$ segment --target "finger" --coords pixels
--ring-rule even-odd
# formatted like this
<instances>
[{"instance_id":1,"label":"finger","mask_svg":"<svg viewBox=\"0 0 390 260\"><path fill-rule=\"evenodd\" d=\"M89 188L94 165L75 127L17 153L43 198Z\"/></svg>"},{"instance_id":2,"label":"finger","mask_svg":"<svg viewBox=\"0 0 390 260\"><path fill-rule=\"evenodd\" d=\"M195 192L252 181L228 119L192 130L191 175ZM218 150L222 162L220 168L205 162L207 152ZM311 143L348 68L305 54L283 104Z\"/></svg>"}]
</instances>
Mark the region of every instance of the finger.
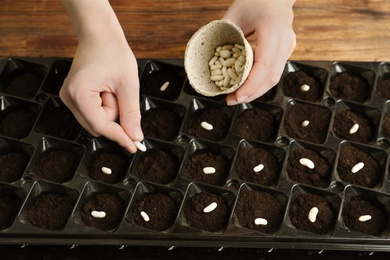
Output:
<instances>
[{"instance_id":1,"label":"finger","mask_svg":"<svg viewBox=\"0 0 390 260\"><path fill-rule=\"evenodd\" d=\"M119 113L118 101L115 94L110 92L103 92L101 93L102 105L104 110L106 114L107 119L111 121L116 121L118 117Z\"/></svg>"},{"instance_id":2,"label":"finger","mask_svg":"<svg viewBox=\"0 0 390 260\"><path fill-rule=\"evenodd\" d=\"M141 120L139 100L139 86L138 75L131 80L125 83L122 83L123 85L117 88L117 95L119 107L120 124L124 130L131 139L135 141L141 141L144 137L141 128Z\"/></svg>"}]
</instances>

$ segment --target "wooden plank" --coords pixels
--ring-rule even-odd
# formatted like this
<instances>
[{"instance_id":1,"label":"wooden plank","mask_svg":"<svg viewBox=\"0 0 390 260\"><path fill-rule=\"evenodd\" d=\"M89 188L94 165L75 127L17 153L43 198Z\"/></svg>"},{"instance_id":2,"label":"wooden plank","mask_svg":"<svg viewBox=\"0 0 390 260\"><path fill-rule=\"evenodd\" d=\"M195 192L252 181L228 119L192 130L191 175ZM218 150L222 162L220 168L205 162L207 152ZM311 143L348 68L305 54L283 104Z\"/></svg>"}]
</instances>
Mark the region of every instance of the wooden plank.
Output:
<instances>
[{"instance_id":1,"label":"wooden plank","mask_svg":"<svg viewBox=\"0 0 390 260\"><path fill-rule=\"evenodd\" d=\"M298 0L294 6L295 19L294 24L294 29L297 35L297 46L290 59L295 60L339 60L362 61L390 61L390 1L384 0L366 0L362 1L348 0ZM183 58L184 51L188 40L199 27L212 20L221 18L232 1L225 0L216 0L212 1L196 0L191 1L179 0L131 0L110 0L122 25L129 43L137 58ZM72 57L77 45L77 40L74 35L68 19L59 1L35 0L16 1L12 0L0 0L0 56L19 56ZM250 41L254 46L255 42L254 37L249 37Z\"/></svg>"}]
</instances>

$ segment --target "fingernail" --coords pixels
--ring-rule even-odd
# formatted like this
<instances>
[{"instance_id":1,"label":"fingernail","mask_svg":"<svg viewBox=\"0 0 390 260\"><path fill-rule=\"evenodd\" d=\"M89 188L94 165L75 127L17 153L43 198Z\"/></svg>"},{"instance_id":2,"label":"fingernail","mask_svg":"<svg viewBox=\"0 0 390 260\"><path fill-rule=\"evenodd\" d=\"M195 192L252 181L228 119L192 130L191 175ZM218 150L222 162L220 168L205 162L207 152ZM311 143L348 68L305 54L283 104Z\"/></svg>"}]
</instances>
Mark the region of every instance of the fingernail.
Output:
<instances>
[{"instance_id":1,"label":"fingernail","mask_svg":"<svg viewBox=\"0 0 390 260\"><path fill-rule=\"evenodd\" d=\"M132 132L134 136L135 140L136 139L142 140L143 138L143 133L141 128L139 127L134 127Z\"/></svg>"},{"instance_id":2,"label":"fingernail","mask_svg":"<svg viewBox=\"0 0 390 260\"><path fill-rule=\"evenodd\" d=\"M239 102L237 103L246 103L248 99L248 96L243 96L239 97L237 101Z\"/></svg>"},{"instance_id":3,"label":"fingernail","mask_svg":"<svg viewBox=\"0 0 390 260\"><path fill-rule=\"evenodd\" d=\"M227 105L229 106L233 106L238 104L237 100L233 99L231 100L227 100Z\"/></svg>"}]
</instances>

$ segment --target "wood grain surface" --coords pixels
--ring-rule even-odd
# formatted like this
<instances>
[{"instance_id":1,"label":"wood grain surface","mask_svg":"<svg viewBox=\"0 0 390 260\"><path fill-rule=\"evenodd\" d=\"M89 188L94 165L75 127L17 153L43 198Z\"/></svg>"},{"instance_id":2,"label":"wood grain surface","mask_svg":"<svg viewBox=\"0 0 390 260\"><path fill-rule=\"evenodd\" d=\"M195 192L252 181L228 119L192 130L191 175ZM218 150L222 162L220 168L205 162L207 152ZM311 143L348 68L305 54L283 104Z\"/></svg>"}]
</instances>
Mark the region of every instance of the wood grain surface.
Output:
<instances>
[{"instance_id":1,"label":"wood grain surface","mask_svg":"<svg viewBox=\"0 0 390 260\"><path fill-rule=\"evenodd\" d=\"M390 61L390 0L297 0L294 6L294 27L297 37L297 46L290 59L295 60L382 61ZM196 0L110 0L111 4L116 12L125 32L127 39L137 58L183 58L184 51L188 40L197 29L211 20L220 19L231 4L232 0L216 0L210 1ZM0 0L0 57L9 56L40 57L72 57L77 45L77 41L75 37L68 18L59 0L26 0L22 1L8 0ZM255 38L249 37L250 43L255 44Z\"/></svg>"}]
</instances>

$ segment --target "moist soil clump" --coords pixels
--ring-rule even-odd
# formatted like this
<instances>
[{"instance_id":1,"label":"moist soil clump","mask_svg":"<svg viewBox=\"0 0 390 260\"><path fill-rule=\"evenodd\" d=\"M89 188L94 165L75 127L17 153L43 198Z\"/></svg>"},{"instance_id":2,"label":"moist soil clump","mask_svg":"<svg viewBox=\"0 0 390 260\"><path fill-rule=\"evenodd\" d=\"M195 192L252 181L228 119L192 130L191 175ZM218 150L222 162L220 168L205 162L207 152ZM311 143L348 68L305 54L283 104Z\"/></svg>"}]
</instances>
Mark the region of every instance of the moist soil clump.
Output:
<instances>
[{"instance_id":1,"label":"moist soil clump","mask_svg":"<svg viewBox=\"0 0 390 260\"><path fill-rule=\"evenodd\" d=\"M104 151L99 151L91 157L91 161L88 167L88 176L92 179L112 184L116 183L123 179L126 174L126 172L128 165L128 161L125 157L121 155L116 153L112 153ZM102 167L106 167L110 169L112 173L107 174L102 171Z\"/></svg>"},{"instance_id":2,"label":"moist soil clump","mask_svg":"<svg viewBox=\"0 0 390 260\"><path fill-rule=\"evenodd\" d=\"M338 161L337 171L340 178L345 182L371 188L378 184L381 180L382 176L382 168L379 162L371 155L349 144L345 144L341 149ZM364 162L364 167L357 172L352 173L351 169L360 162Z\"/></svg>"},{"instance_id":3,"label":"moist soil clump","mask_svg":"<svg viewBox=\"0 0 390 260\"><path fill-rule=\"evenodd\" d=\"M281 170L281 164L277 158L272 154L264 149L259 147L254 147L252 148L244 148L240 150L236 159L235 166L238 175L242 180L266 186L270 186L276 184L278 178ZM265 167L261 171L257 172L254 171L254 168L261 164Z\"/></svg>"},{"instance_id":4,"label":"moist soil clump","mask_svg":"<svg viewBox=\"0 0 390 260\"><path fill-rule=\"evenodd\" d=\"M2 195L1 197L0 195L0 230L3 230L11 226L15 219L17 215L22 203L18 197L14 196L7 196Z\"/></svg>"},{"instance_id":5,"label":"moist soil clump","mask_svg":"<svg viewBox=\"0 0 390 260\"><path fill-rule=\"evenodd\" d=\"M199 109L193 113L190 117L187 125L188 133L193 136L202 138L214 141L219 141L223 139L226 135L230 126L231 118L228 113L231 109L221 108L205 108L203 109ZM210 130L204 129L201 125L202 122L206 122L212 125L214 127Z\"/></svg>"},{"instance_id":6,"label":"moist soil clump","mask_svg":"<svg viewBox=\"0 0 390 260\"><path fill-rule=\"evenodd\" d=\"M379 204L378 202L370 201L364 199L358 198L353 198L343 207L342 218L345 226L351 230L375 236L379 236L385 229L388 224L388 217L385 209L383 205ZM366 215L372 216L370 220L365 222L359 221L360 217Z\"/></svg>"},{"instance_id":7,"label":"moist soil clump","mask_svg":"<svg viewBox=\"0 0 390 260\"><path fill-rule=\"evenodd\" d=\"M321 153L310 149L300 148L302 149L295 150L291 155L288 160L288 164L286 170L290 179L297 182L318 187L325 188L329 186L331 174L332 166L328 159L324 157ZM303 158L306 158L310 160L314 163L315 167L311 169L301 164L299 160Z\"/></svg>"},{"instance_id":8,"label":"moist soil clump","mask_svg":"<svg viewBox=\"0 0 390 260\"><path fill-rule=\"evenodd\" d=\"M285 95L291 97L300 99L313 102L321 99L324 89L321 82L319 78L314 77L301 70L299 70L287 74L285 77L283 87L283 91ZM305 91L300 88L304 85L309 86L309 90Z\"/></svg>"},{"instance_id":9,"label":"moist soil clump","mask_svg":"<svg viewBox=\"0 0 390 260\"><path fill-rule=\"evenodd\" d=\"M202 192L194 195L187 203L184 208L184 212L186 219L188 225L194 228L205 230L211 232L215 232L219 231L223 229L227 223L229 214L229 208L225 200L220 196L212 193L206 192ZM217 207L210 212L204 212L204 209L213 203L217 203Z\"/></svg>"},{"instance_id":10,"label":"moist soil clump","mask_svg":"<svg viewBox=\"0 0 390 260\"><path fill-rule=\"evenodd\" d=\"M212 185L218 185L222 184L228 175L229 169L229 163L227 158L223 155L215 152L207 151L201 151L203 152L196 153L190 157L187 166L187 171L191 179L195 181L206 183ZM206 167L212 167L215 169L215 173L211 174L206 174L202 171Z\"/></svg>"},{"instance_id":11,"label":"moist soil clump","mask_svg":"<svg viewBox=\"0 0 390 260\"><path fill-rule=\"evenodd\" d=\"M366 116L362 114L356 113L350 110L343 110L343 111L336 113L334 120L333 126L333 130L336 135L341 138L362 143L367 143L371 141L374 137L375 133L375 126L371 119ZM350 134L351 128L356 124L360 125L357 131Z\"/></svg>"},{"instance_id":12,"label":"moist soil clump","mask_svg":"<svg viewBox=\"0 0 390 260\"><path fill-rule=\"evenodd\" d=\"M330 87L330 91L333 96L339 98L357 102L362 102L366 101L369 97L370 91L370 86L368 82L365 78L360 75L352 75L347 72L344 72L337 74L331 82Z\"/></svg>"},{"instance_id":13,"label":"moist soil clump","mask_svg":"<svg viewBox=\"0 0 390 260\"><path fill-rule=\"evenodd\" d=\"M138 175L141 179L161 184L167 184L173 180L176 176L179 169L180 163L178 159L175 155L170 152L160 149L155 149L150 151L148 150L140 160L140 162L137 168Z\"/></svg>"},{"instance_id":14,"label":"moist soil clump","mask_svg":"<svg viewBox=\"0 0 390 260\"><path fill-rule=\"evenodd\" d=\"M18 180L22 175L29 161L29 157L25 154L20 152L14 152L10 151L12 152L8 152L0 154L0 181L7 182L9 183Z\"/></svg>"},{"instance_id":15,"label":"moist soil clump","mask_svg":"<svg viewBox=\"0 0 390 260\"><path fill-rule=\"evenodd\" d=\"M2 134L13 138L20 139L28 136L32 128L35 121L35 118L33 114L27 111L20 109L14 109L8 108L0 113L0 134Z\"/></svg>"},{"instance_id":16,"label":"moist soil clump","mask_svg":"<svg viewBox=\"0 0 390 260\"><path fill-rule=\"evenodd\" d=\"M291 204L289 214L290 219L293 226L299 229L322 235L327 233L331 230L334 225L337 218L335 210L330 202L326 198L325 196L309 193L305 193L298 196ZM318 207L318 213L314 222L311 222L308 217L310 210L314 207Z\"/></svg>"},{"instance_id":17,"label":"moist soil clump","mask_svg":"<svg viewBox=\"0 0 390 260\"><path fill-rule=\"evenodd\" d=\"M137 203L135 207L134 218L134 222L139 226L158 231L163 231L167 229L172 226L176 218L178 211L178 207L175 200L166 194L160 193L155 193L147 196ZM148 215L149 219L148 221L145 221L141 214L139 214L143 211Z\"/></svg>"},{"instance_id":18,"label":"moist soil clump","mask_svg":"<svg viewBox=\"0 0 390 260\"><path fill-rule=\"evenodd\" d=\"M239 115L234 127L233 132L240 137L252 140L267 142L274 142L278 129L278 124L276 118L268 111L263 109L257 108L251 109L246 109Z\"/></svg>"},{"instance_id":19,"label":"moist soil clump","mask_svg":"<svg viewBox=\"0 0 390 260\"><path fill-rule=\"evenodd\" d=\"M62 183L69 181L73 176L77 167L78 163L78 156L74 152L66 150L56 149L48 149L38 160L36 166L36 175L39 177L50 181Z\"/></svg>"},{"instance_id":20,"label":"moist soil clump","mask_svg":"<svg viewBox=\"0 0 390 260\"><path fill-rule=\"evenodd\" d=\"M170 141L176 137L179 131L181 124L181 119L179 115L173 111L162 108L155 108L146 112L143 116L141 122L142 128L145 136L166 141Z\"/></svg>"},{"instance_id":21,"label":"moist soil clump","mask_svg":"<svg viewBox=\"0 0 390 260\"><path fill-rule=\"evenodd\" d=\"M44 229L53 230L57 230L62 228L65 226L74 206L72 198L67 195L63 194L49 193L42 193L35 199L34 203L28 212L28 218L29 222L33 225Z\"/></svg>"},{"instance_id":22,"label":"moist soil clump","mask_svg":"<svg viewBox=\"0 0 390 260\"><path fill-rule=\"evenodd\" d=\"M253 190L249 190L241 194L238 201L236 206L235 213L239 222L242 227L266 233L272 233L276 232L279 228L283 218L284 212L284 206L273 196L268 193L260 191ZM267 225L256 225L254 220L258 218L262 218L267 221Z\"/></svg>"},{"instance_id":23,"label":"moist soil clump","mask_svg":"<svg viewBox=\"0 0 390 260\"><path fill-rule=\"evenodd\" d=\"M289 107L286 113L284 123L284 127L290 137L299 139L319 144L324 143L326 140L331 117L331 111L327 108L308 104L298 103ZM308 125L304 126L302 122L308 121Z\"/></svg>"},{"instance_id":24,"label":"moist soil clump","mask_svg":"<svg viewBox=\"0 0 390 260\"><path fill-rule=\"evenodd\" d=\"M81 215L83 223L87 226L96 228L102 230L108 231L113 229L119 225L122 219L123 215L125 211L125 204L122 198L116 194L105 192L100 193L95 193L85 201L84 205L82 209ZM92 216L92 211L97 211L106 213L104 218L97 218Z\"/></svg>"}]
</instances>

